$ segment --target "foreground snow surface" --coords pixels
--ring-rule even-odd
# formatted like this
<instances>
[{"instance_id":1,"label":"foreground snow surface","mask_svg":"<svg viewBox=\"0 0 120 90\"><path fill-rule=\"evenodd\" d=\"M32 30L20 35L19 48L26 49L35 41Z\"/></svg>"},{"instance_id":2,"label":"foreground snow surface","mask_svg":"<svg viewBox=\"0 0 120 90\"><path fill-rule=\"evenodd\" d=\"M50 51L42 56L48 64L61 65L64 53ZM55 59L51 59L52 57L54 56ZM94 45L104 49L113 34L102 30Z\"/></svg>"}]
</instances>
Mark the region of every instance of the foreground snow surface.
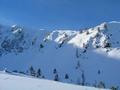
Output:
<instances>
[{"instance_id":1,"label":"foreground snow surface","mask_svg":"<svg viewBox=\"0 0 120 90\"><path fill-rule=\"evenodd\" d=\"M92 87L81 86L68 84L61 83L53 81L41 79L38 79L30 77L17 75L11 75L6 73L0 72L0 90L106 90L104 89L99 89Z\"/></svg>"}]
</instances>

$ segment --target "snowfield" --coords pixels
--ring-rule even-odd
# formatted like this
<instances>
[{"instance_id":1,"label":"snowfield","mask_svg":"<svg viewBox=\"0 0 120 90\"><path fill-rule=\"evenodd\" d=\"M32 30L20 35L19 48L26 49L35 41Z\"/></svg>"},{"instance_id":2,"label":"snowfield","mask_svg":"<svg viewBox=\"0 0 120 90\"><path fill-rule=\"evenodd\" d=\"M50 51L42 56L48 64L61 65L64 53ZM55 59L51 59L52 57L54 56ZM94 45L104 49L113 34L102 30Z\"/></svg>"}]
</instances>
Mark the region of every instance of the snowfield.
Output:
<instances>
[{"instance_id":1,"label":"snowfield","mask_svg":"<svg viewBox=\"0 0 120 90\"><path fill-rule=\"evenodd\" d=\"M120 22L114 22L116 21L113 22L103 23L95 27L81 30L80 31L72 30L56 30L52 31L40 30L31 30L15 25L11 27L1 26L0 29L0 70L4 70L17 73L21 73L29 76L33 76L41 79L42 78L50 80L53 80L66 83L81 85L88 86L103 88L115 88L120 89L120 74L119 70L120 66ZM34 79L38 82L40 80ZM23 78L25 77L20 77Z\"/></svg>"},{"instance_id":2,"label":"snowfield","mask_svg":"<svg viewBox=\"0 0 120 90\"><path fill-rule=\"evenodd\" d=\"M25 76L20 76L12 75L5 73L0 72L0 90L108 90L106 89L99 89L92 87L81 86L68 84L61 83L53 81L41 79L32 78Z\"/></svg>"}]
</instances>

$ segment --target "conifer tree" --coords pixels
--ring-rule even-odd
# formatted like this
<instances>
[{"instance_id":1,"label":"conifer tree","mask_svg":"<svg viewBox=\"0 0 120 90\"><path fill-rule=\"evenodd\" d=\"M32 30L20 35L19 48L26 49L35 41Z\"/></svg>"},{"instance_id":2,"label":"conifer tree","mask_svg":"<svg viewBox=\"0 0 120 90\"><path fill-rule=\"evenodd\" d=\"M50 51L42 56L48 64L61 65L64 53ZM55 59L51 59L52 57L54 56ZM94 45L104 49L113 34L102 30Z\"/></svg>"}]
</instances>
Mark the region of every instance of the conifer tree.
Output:
<instances>
[{"instance_id":1,"label":"conifer tree","mask_svg":"<svg viewBox=\"0 0 120 90\"><path fill-rule=\"evenodd\" d=\"M32 76L36 76L36 74L34 68L31 66L29 70L30 70L30 75Z\"/></svg>"},{"instance_id":2,"label":"conifer tree","mask_svg":"<svg viewBox=\"0 0 120 90\"><path fill-rule=\"evenodd\" d=\"M57 72L57 70L55 68L53 71L53 74L56 74Z\"/></svg>"},{"instance_id":3,"label":"conifer tree","mask_svg":"<svg viewBox=\"0 0 120 90\"><path fill-rule=\"evenodd\" d=\"M54 79L55 81L59 81L59 77L58 74L56 74Z\"/></svg>"},{"instance_id":4,"label":"conifer tree","mask_svg":"<svg viewBox=\"0 0 120 90\"><path fill-rule=\"evenodd\" d=\"M84 71L82 71L82 77L81 75L82 79L82 85L85 85L85 78Z\"/></svg>"},{"instance_id":5,"label":"conifer tree","mask_svg":"<svg viewBox=\"0 0 120 90\"><path fill-rule=\"evenodd\" d=\"M37 71L37 77L40 77L41 76L41 72L40 67Z\"/></svg>"},{"instance_id":6,"label":"conifer tree","mask_svg":"<svg viewBox=\"0 0 120 90\"><path fill-rule=\"evenodd\" d=\"M65 74L65 79L69 79L69 78L68 74Z\"/></svg>"}]
</instances>

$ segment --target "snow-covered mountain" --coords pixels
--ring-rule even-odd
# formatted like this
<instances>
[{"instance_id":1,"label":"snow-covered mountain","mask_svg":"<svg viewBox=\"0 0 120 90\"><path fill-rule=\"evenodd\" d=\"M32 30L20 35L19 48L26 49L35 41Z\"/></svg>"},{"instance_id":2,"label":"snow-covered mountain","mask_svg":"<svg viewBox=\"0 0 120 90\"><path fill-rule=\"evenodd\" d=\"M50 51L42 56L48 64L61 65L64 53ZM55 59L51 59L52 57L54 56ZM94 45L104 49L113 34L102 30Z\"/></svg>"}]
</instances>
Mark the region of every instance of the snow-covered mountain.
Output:
<instances>
[{"instance_id":1,"label":"snow-covered mountain","mask_svg":"<svg viewBox=\"0 0 120 90\"><path fill-rule=\"evenodd\" d=\"M17 90L15 89L20 90L109 90L107 89L100 89L92 87L81 86L68 84L61 83L53 81L46 80L42 79L38 79L31 77L29 77L21 75L20 76L18 75L13 75L1 72L0 73L0 90Z\"/></svg>"},{"instance_id":2,"label":"snow-covered mountain","mask_svg":"<svg viewBox=\"0 0 120 90\"><path fill-rule=\"evenodd\" d=\"M120 22L118 22L112 21L114 22L103 23L95 27L78 31L68 30L57 30L53 31L39 30L32 30L26 29L16 25L14 25L11 27L0 26L0 70L2 70L6 69L6 70L11 72L11 71L19 73L23 73L27 75L31 75L36 77L59 81L64 82L76 84L91 86L106 88L116 87L120 87L120 74L119 70L120 66Z\"/></svg>"}]
</instances>

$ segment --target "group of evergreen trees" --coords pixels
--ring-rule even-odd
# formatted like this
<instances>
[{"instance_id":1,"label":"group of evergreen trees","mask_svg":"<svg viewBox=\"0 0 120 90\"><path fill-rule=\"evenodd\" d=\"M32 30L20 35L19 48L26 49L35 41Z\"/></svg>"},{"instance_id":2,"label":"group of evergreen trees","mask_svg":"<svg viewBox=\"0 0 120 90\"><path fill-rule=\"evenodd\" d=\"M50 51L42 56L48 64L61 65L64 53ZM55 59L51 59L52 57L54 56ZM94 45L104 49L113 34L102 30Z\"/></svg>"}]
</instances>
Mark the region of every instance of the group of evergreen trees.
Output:
<instances>
[{"instance_id":1,"label":"group of evergreen trees","mask_svg":"<svg viewBox=\"0 0 120 90\"><path fill-rule=\"evenodd\" d=\"M28 73L30 73L28 74L34 77L41 78L45 78L45 77L42 72L40 68L36 70L32 67L34 66L31 66L29 69ZM81 80L79 77L77 80L77 84L80 85L84 86L87 85L91 85L85 81L87 80L86 79L84 71L82 71L81 76ZM92 86L100 88L106 88L106 86L104 82L102 81L98 82L95 82ZM53 72L54 77L53 78L54 81L60 81L60 77L58 72L56 68L54 68L52 74ZM66 80L70 80L70 78L68 74L66 73L64 76L65 81ZM119 87L116 87L112 86L111 89L114 90L118 90ZM98 74L100 74L100 70L98 70ZM26 74L23 72L19 72L19 73ZM12 71L14 72L18 72L18 71L14 70L16 71ZM6 72L8 71L6 70L5 70Z\"/></svg>"},{"instance_id":2,"label":"group of evergreen trees","mask_svg":"<svg viewBox=\"0 0 120 90\"><path fill-rule=\"evenodd\" d=\"M36 77L40 78L41 77L45 77L43 76L42 75L40 68L36 71L35 70L32 66L29 68L29 71L30 75Z\"/></svg>"},{"instance_id":3,"label":"group of evergreen trees","mask_svg":"<svg viewBox=\"0 0 120 90\"><path fill-rule=\"evenodd\" d=\"M33 67L32 65L29 69L29 74L34 77L41 78L45 78L45 77L42 73L41 69L40 68L36 71ZM52 79L55 81L60 81L59 75L57 70L55 69L53 69L54 78ZM64 77L65 79L69 79L69 75L66 73Z\"/></svg>"}]
</instances>

